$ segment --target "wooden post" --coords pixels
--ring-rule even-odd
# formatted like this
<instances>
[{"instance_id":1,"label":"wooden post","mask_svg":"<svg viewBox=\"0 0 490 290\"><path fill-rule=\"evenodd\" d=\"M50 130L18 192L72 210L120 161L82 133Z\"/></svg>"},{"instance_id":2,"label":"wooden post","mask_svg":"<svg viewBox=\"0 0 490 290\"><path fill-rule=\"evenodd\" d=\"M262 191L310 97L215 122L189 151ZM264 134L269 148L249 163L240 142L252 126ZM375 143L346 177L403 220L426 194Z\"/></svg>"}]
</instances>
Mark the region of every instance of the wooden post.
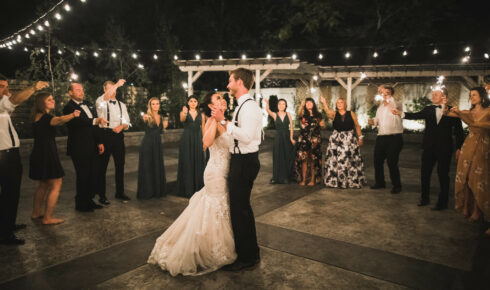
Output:
<instances>
[{"instance_id":1,"label":"wooden post","mask_svg":"<svg viewBox=\"0 0 490 290\"><path fill-rule=\"evenodd\" d=\"M256 101L260 106L261 88L260 84L261 78L261 73L259 69L257 69L255 75L255 91Z\"/></svg>"},{"instance_id":2,"label":"wooden post","mask_svg":"<svg viewBox=\"0 0 490 290\"><path fill-rule=\"evenodd\" d=\"M351 105L352 87L352 77L348 77L347 80L347 110L349 110L351 109Z\"/></svg>"},{"instance_id":3,"label":"wooden post","mask_svg":"<svg viewBox=\"0 0 490 290\"><path fill-rule=\"evenodd\" d=\"M188 95L189 96L193 95L194 91L193 90L193 73L192 71L188 71L188 83L187 81L188 87L187 89Z\"/></svg>"}]
</instances>

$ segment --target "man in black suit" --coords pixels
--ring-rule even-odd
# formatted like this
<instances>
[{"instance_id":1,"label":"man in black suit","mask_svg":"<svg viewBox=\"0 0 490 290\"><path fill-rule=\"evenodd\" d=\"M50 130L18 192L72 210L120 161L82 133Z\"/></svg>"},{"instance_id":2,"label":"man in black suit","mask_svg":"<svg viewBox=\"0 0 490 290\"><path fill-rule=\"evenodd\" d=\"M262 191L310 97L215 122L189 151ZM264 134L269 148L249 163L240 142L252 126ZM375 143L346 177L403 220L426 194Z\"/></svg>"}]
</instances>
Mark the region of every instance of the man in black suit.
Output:
<instances>
[{"instance_id":1,"label":"man in black suit","mask_svg":"<svg viewBox=\"0 0 490 290\"><path fill-rule=\"evenodd\" d=\"M447 100L448 92L445 87L437 87L432 93L432 105L425 107L422 111L414 113L402 112L397 110L393 110L393 114L400 115L403 119L416 120L421 119L425 120L425 128L423 140L422 166L421 169L421 199L418 205L423 206L430 204L429 194L432 169L437 161L437 168L440 185L440 191L437 204L432 210L442 210L447 209L448 205L449 183L449 172L452 154L454 147L452 135L454 134L456 138L456 158L458 158L461 147L464 141L464 135L461 120L457 118L448 117L443 115L443 107Z\"/></svg>"},{"instance_id":2,"label":"man in black suit","mask_svg":"<svg viewBox=\"0 0 490 290\"><path fill-rule=\"evenodd\" d=\"M97 154L103 154L104 148L100 141L100 133L97 125L107 123L103 118L96 118L96 114L95 110L90 102L84 100L84 93L83 86L79 83L71 83L68 89L68 93L71 99L66 105L63 110L63 114L69 114L76 110L80 110L80 114L79 118L75 118L67 123L68 130L67 153L72 159L76 173L76 187L75 206L76 210L86 212L93 212L93 210L102 208L102 206L95 204L92 199L95 193L96 172L96 160Z\"/></svg>"}]
</instances>

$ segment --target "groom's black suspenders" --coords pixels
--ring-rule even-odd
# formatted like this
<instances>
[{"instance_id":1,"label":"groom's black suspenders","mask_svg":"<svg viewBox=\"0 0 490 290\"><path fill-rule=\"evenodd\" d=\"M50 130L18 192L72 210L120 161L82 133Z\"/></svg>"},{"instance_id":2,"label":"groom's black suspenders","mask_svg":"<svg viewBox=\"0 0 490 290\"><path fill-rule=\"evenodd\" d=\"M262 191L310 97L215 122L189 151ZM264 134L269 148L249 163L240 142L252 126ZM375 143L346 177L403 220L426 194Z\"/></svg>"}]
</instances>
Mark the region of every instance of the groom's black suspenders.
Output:
<instances>
[{"instance_id":1,"label":"groom's black suspenders","mask_svg":"<svg viewBox=\"0 0 490 290\"><path fill-rule=\"evenodd\" d=\"M238 127L238 119L239 113L241 109L247 101L252 101L252 99L248 99L244 101L238 109L235 116L233 117L235 118L234 125ZM241 154L240 148L239 148L238 144L238 140L236 139L234 139L234 143L233 154L236 154L236 150L238 149L238 153Z\"/></svg>"}]
</instances>

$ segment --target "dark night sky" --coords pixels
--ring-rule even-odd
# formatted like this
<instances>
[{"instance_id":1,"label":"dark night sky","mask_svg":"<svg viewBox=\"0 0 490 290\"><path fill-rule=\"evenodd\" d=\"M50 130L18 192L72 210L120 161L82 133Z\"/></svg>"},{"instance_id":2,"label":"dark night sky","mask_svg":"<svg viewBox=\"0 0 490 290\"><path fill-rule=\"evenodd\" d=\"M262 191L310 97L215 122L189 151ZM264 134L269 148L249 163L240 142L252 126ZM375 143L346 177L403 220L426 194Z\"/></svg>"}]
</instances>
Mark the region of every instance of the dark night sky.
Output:
<instances>
[{"instance_id":1,"label":"dark night sky","mask_svg":"<svg viewBox=\"0 0 490 290\"><path fill-rule=\"evenodd\" d=\"M304 51L300 49L323 48L330 48L330 59L341 59L341 47L365 46L366 40L357 41L356 36L344 39L320 33L311 35L295 32L292 38L282 42L252 41L265 30L264 25L274 33L274 25L283 26L290 20L280 19L285 13L283 4L290 1L268 0L269 12L251 13L265 1L225 1L230 12L226 11L221 22L211 23L216 17L213 5L222 4L222 0L209 0L210 8L189 0L171 1L130 0L126 1L88 0L84 5L78 0L70 0L73 10L61 22L54 34L67 45L76 46L86 46L93 42L97 43L101 47L106 47L104 35L108 19L111 16L125 31L128 37L141 49L152 49L160 47L155 43L155 29L164 10L175 18L172 32L178 40L177 49L188 51L199 50L219 51L223 49L234 51L236 58L239 54L239 49L256 51L257 56L264 56L268 49L298 49L301 59L313 61L319 51ZM425 1L429 10L401 16L409 18L417 17L434 18L434 22L428 21L434 34L433 39L420 41L410 48L411 55L405 59L399 57L400 49L385 53L385 60L398 63L411 62L457 62L462 56L462 48L467 44L474 46L472 60L482 62L486 61L480 56L485 52L490 52L489 28L490 24L488 13L482 6L485 1L448 1L452 4L447 8L444 1ZM3 0L2 5L2 17L0 17L0 39L8 35L34 20L40 14L36 11L44 11L58 1L38 0ZM28 55L18 48L14 51L0 50L0 72L12 77L16 69L29 65ZM366 3L374 1L346 1L337 2L343 10L356 8L360 11L354 11L341 19L341 24L334 29L349 29L356 26L362 26L362 12L365 7L351 7L349 3ZM237 19L245 19L248 26L239 42L233 28ZM437 47L446 54L441 53L437 59L430 56L432 43L438 43ZM369 63L364 59L353 59L350 63L334 62L324 64L362 64ZM423 27L406 27L407 33L415 34L424 32ZM364 47L350 50L367 56L369 49ZM249 14L240 14L241 3L246 6L243 10ZM442 11L448 15L441 19L436 18ZM389 38L384 37L383 43L389 42ZM265 19L260 13L269 13ZM213 52L207 57L214 57L217 53ZM290 55L289 51L279 53ZM222 25L217 28L216 24Z\"/></svg>"}]
</instances>

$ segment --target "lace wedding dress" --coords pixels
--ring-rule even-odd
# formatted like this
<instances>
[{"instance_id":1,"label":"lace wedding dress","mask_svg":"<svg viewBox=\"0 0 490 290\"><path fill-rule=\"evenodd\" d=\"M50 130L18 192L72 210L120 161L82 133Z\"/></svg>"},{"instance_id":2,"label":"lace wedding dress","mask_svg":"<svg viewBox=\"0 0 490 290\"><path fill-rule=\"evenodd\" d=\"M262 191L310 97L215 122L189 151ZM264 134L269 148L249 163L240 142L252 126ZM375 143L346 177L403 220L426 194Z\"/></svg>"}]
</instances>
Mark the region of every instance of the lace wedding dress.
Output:
<instances>
[{"instance_id":1,"label":"lace wedding dress","mask_svg":"<svg viewBox=\"0 0 490 290\"><path fill-rule=\"evenodd\" d=\"M229 212L228 190L226 182L228 176L230 155L228 148L233 139L227 134L218 137L210 148L210 158L204 172L204 187L193 195L187 207L168 229L158 238L147 263L159 265L162 269L168 271L173 277L179 274L186 275L202 275L216 270L227 264L232 263L236 258L234 241Z\"/></svg>"}]
</instances>

